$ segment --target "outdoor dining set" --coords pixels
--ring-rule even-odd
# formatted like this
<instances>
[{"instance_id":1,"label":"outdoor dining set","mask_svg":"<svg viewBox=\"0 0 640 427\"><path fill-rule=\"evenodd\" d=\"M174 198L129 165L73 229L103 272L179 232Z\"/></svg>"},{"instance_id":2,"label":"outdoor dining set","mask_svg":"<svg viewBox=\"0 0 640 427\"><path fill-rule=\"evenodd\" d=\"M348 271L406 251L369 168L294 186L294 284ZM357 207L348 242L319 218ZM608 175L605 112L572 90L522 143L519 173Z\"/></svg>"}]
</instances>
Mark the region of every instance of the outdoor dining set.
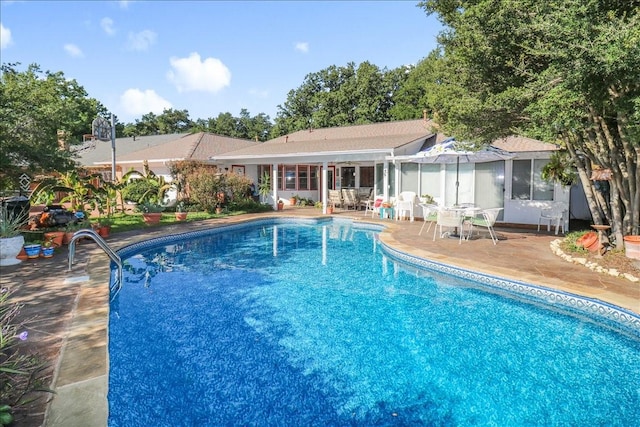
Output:
<instances>
[{"instance_id":1,"label":"outdoor dining set","mask_svg":"<svg viewBox=\"0 0 640 427\"><path fill-rule=\"evenodd\" d=\"M453 206L444 206L433 203L419 203L416 194L412 192L402 192L392 203L384 202L382 198L367 199L364 204L364 215L371 213L371 216L379 215L380 219L393 219L397 220L406 219L414 222L414 208L418 207L422 209L422 217L424 222L419 231L420 236L426 227L427 234L434 226L433 241L438 234L441 238L448 237L459 239L459 243L472 238L474 231L478 236L480 229L486 229L495 246L498 239L493 227L499 214L503 208L496 208L484 209L469 203L463 203Z\"/></svg>"}]
</instances>

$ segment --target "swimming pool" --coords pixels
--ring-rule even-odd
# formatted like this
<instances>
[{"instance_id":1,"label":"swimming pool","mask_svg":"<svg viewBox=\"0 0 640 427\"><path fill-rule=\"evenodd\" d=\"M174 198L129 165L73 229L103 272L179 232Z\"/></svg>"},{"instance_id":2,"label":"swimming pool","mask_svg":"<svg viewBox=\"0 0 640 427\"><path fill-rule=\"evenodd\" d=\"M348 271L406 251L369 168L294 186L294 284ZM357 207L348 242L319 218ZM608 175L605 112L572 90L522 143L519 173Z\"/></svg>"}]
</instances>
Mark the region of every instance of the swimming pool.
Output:
<instances>
[{"instance_id":1,"label":"swimming pool","mask_svg":"<svg viewBox=\"0 0 640 427\"><path fill-rule=\"evenodd\" d=\"M461 271L462 278L454 277L452 268L416 259L381 246L375 228L342 221L260 220L249 224L142 243L120 251L127 266L124 286L112 303L110 322L109 426L160 425L578 425L633 425L640 417L640 338L634 333L638 318L615 308L515 282L478 275L480 282L470 280L473 273ZM553 301L555 310L542 305Z\"/></svg>"}]
</instances>

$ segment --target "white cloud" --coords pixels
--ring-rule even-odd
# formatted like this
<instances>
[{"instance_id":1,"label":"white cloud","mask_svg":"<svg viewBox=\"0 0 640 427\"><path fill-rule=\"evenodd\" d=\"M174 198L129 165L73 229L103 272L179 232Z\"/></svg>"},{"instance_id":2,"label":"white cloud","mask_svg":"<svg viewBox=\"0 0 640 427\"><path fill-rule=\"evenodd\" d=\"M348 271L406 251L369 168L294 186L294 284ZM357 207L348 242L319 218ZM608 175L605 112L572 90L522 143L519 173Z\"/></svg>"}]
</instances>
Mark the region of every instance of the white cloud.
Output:
<instances>
[{"instance_id":1,"label":"white cloud","mask_svg":"<svg viewBox=\"0 0 640 427\"><path fill-rule=\"evenodd\" d=\"M129 0L121 0L117 3L119 3L121 9L127 9L130 2Z\"/></svg>"},{"instance_id":2,"label":"white cloud","mask_svg":"<svg viewBox=\"0 0 640 427\"><path fill-rule=\"evenodd\" d=\"M128 38L128 42L127 46L129 50L140 51L144 51L148 49L152 44L154 44L157 38L157 34L150 30L144 30L138 33L129 33Z\"/></svg>"},{"instance_id":3,"label":"white cloud","mask_svg":"<svg viewBox=\"0 0 640 427\"><path fill-rule=\"evenodd\" d=\"M295 50L304 53L308 53L309 49L309 43L305 42L299 42L295 43Z\"/></svg>"},{"instance_id":4,"label":"white cloud","mask_svg":"<svg viewBox=\"0 0 640 427\"><path fill-rule=\"evenodd\" d=\"M134 116L140 116L152 112L155 114L161 114L163 110L172 108L172 104L160 96L153 90L127 89L120 97L120 101L121 109L125 111L128 114Z\"/></svg>"},{"instance_id":5,"label":"white cloud","mask_svg":"<svg viewBox=\"0 0 640 427\"><path fill-rule=\"evenodd\" d=\"M64 49L70 57L82 57L84 56L82 51L78 46L69 43L64 45Z\"/></svg>"},{"instance_id":6,"label":"white cloud","mask_svg":"<svg viewBox=\"0 0 640 427\"><path fill-rule=\"evenodd\" d=\"M11 30L5 27L0 22L0 49L4 49L8 47L13 44L12 36L11 34Z\"/></svg>"},{"instance_id":7,"label":"white cloud","mask_svg":"<svg viewBox=\"0 0 640 427\"><path fill-rule=\"evenodd\" d=\"M206 58L203 61L198 53L192 53L186 58L170 58L172 69L166 73L168 80L174 84L179 92L196 91L216 92L230 85L231 77L231 72L219 59L213 58Z\"/></svg>"},{"instance_id":8,"label":"white cloud","mask_svg":"<svg viewBox=\"0 0 640 427\"><path fill-rule=\"evenodd\" d=\"M110 35L114 35L116 31L115 30L113 26L114 23L112 19L108 17L104 17L100 22L100 27L104 30L106 34Z\"/></svg>"}]
</instances>

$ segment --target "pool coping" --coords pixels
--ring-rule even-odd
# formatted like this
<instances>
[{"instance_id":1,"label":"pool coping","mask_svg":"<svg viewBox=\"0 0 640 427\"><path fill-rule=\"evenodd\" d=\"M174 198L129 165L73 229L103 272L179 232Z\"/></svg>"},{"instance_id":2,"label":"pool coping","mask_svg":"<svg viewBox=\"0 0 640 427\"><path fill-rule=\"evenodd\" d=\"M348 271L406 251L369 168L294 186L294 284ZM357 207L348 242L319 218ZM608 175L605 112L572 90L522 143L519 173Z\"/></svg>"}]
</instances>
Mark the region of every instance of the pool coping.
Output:
<instances>
[{"instance_id":1,"label":"pool coping","mask_svg":"<svg viewBox=\"0 0 640 427\"><path fill-rule=\"evenodd\" d=\"M88 280L81 283L81 290L56 368L54 380L56 395L49 404L46 412L44 425L56 427L105 427L108 421L108 333L110 292L108 284L111 277L111 264L92 259L87 266ZM258 224L291 223L349 222L360 228L367 228L380 231L379 240L386 252L392 257L413 266L432 269L448 274L455 274L478 281L487 287L487 291L499 291L513 297L525 297L529 300L542 304L548 309L556 302L560 311L570 314L583 314L583 318L596 317L598 322L636 338L640 338L640 315L599 300L530 283L469 270L456 265L429 260L398 249L399 245L391 235L392 226L359 218L284 216L230 218L225 222L208 223L196 230L175 232L157 237L152 236L132 243L126 243L115 250L119 255L162 244L176 239L207 235ZM86 348L88 328L91 332L92 345ZM615 326L621 324L626 326L621 328Z\"/></svg>"}]
</instances>

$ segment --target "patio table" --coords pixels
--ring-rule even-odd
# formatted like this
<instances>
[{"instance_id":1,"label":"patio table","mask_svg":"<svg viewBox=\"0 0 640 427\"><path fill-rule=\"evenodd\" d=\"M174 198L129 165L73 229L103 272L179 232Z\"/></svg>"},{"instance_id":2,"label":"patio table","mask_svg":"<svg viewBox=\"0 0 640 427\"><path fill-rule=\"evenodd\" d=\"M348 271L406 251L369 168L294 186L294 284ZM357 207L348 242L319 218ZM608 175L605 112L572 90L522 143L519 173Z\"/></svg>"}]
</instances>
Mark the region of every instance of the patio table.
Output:
<instances>
[{"instance_id":1,"label":"patio table","mask_svg":"<svg viewBox=\"0 0 640 427\"><path fill-rule=\"evenodd\" d=\"M379 210L380 215L380 219L384 219L386 215L390 220L394 218L395 211L394 207L380 207Z\"/></svg>"}]
</instances>

